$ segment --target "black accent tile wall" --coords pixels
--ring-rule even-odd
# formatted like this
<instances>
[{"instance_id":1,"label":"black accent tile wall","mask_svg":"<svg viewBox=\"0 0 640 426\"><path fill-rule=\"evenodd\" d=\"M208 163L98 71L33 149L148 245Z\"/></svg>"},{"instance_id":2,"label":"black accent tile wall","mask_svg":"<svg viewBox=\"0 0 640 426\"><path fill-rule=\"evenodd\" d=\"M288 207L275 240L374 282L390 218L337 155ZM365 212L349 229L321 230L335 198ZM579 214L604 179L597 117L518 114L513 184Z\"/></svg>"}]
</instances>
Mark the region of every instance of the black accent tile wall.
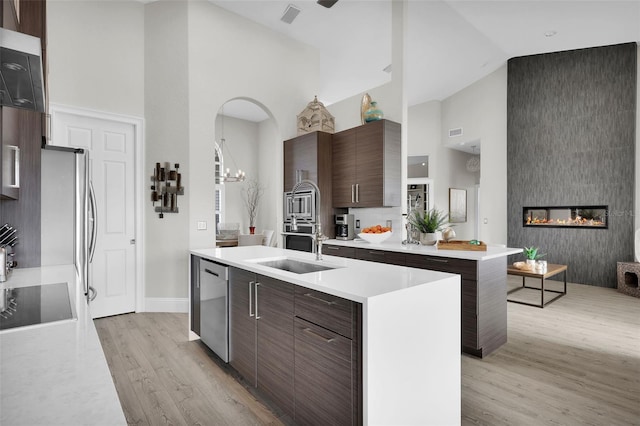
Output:
<instances>
[{"instance_id":1,"label":"black accent tile wall","mask_svg":"<svg viewBox=\"0 0 640 426\"><path fill-rule=\"evenodd\" d=\"M569 264L568 281L606 287L616 287L616 261L633 261L633 225L636 113L637 103L637 66L638 54L636 42L616 45L513 58L508 63L507 121L508 247L539 246L549 263ZM522 207L527 206L609 205L609 229L525 228L522 222ZM510 260L521 260L519 255Z\"/></svg>"}]
</instances>

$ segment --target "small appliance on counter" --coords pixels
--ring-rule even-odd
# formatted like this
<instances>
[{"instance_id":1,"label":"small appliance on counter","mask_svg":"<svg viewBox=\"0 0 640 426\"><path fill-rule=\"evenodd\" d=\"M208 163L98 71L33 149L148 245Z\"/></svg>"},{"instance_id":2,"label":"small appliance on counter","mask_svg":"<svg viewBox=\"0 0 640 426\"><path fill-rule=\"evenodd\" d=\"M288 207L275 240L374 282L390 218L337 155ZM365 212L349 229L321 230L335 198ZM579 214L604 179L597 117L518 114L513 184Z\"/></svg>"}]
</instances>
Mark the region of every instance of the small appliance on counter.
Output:
<instances>
[{"instance_id":1,"label":"small appliance on counter","mask_svg":"<svg viewBox=\"0 0 640 426\"><path fill-rule=\"evenodd\" d=\"M350 214L338 214L335 216L336 234L336 239L341 240L352 240L355 238L354 225L354 215Z\"/></svg>"}]
</instances>

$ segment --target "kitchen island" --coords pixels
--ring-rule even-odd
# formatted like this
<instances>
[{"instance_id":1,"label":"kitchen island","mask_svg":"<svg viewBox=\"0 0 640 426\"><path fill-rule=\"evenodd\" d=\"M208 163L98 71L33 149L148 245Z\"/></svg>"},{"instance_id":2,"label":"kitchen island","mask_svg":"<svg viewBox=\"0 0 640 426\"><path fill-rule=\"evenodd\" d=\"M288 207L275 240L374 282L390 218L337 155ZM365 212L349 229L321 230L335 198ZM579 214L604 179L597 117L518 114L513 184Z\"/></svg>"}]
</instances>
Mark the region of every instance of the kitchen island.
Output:
<instances>
[{"instance_id":1,"label":"kitchen island","mask_svg":"<svg viewBox=\"0 0 640 426\"><path fill-rule=\"evenodd\" d=\"M65 265L36 268L13 269L8 281L0 284L0 290L22 288L37 285L47 286L63 283L67 283L69 300L73 314L71 319L8 329L0 332L0 425L123 425L127 424L81 285L73 265ZM47 306L37 307L23 306L18 299L17 310L34 308L46 310Z\"/></svg>"},{"instance_id":2,"label":"kitchen island","mask_svg":"<svg viewBox=\"0 0 640 426\"><path fill-rule=\"evenodd\" d=\"M399 242L384 242L380 244L372 244L360 239L354 240L327 240L323 246L323 253L331 255L370 261L459 274L462 281L461 314L462 351L473 356L485 357L507 342L507 256L520 253L522 249L494 246L487 247L487 251L447 250L434 246L426 246L415 244L403 245Z\"/></svg>"},{"instance_id":3,"label":"kitchen island","mask_svg":"<svg viewBox=\"0 0 640 426\"><path fill-rule=\"evenodd\" d=\"M279 394L291 392L291 408L282 407L295 419L306 414L310 393L316 406L330 405L331 397L336 388L355 400L354 407L358 412L349 423L380 424L459 424L461 387L460 364L460 277L452 274L327 256L321 261L314 261L314 254L261 246L249 246L233 248L192 250L192 280L195 274L194 261L207 259L230 267L230 365L237 369L233 359L240 356L237 339L242 337L237 328L247 323L240 315L259 319L256 328L243 328L243 334L258 342L257 366L265 365L266 374L277 370L282 378ZM268 266L261 263L289 259L332 269L306 273L296 273ZM278 346L279 357L287 361L283 367L267 359L274 347L260 346L261 332L286 343ZM335 362L337 370L327 380L315 382L324 363ZM264 384L258 370L258 379L244 375L250 385L260 389ZM324 324L342 315L344 327L332 329ZM235 313L240 295L249 300ZM270 317L279 319L278 330L269 325ZM333 345L339 356L333 357L327 348ZM340 381L345 376L351 377L344 386ZM331 411L334 406L324 406L320 410ZM318 383L309 388L308 383Z\"/></svg>"}]
</instances>

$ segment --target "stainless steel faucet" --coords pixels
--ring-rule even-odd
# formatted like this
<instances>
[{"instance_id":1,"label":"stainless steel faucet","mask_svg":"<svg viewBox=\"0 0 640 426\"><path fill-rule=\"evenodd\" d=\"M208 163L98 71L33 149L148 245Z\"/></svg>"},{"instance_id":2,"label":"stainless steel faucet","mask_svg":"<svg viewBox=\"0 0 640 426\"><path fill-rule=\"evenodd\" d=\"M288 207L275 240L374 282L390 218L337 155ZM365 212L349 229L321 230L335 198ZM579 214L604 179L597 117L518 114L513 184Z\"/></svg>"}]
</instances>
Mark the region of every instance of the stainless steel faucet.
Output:
<instances>
[{"instance_id":1,"label":"stainless steel faucet","mask_svg":"<svg viewBox=\"0 0 640 426\"><path fill-rule=\"evenodd\" d=\"M322 260L322 242L328 238L324 235L322 233L320 217L321 201L321 195L319 187L311 180L302 180L295 184L290 195L294 196L300 188L307 187L312 189L316 194L315 200L316 204L315 208L316 216L316 224L314 228L314 233L309 236L314 240L316 259L318 261ZM291 217L291 225L290 229L293 231L297 231L297 219L294 213Z\"/></svg>"}]
</instances>

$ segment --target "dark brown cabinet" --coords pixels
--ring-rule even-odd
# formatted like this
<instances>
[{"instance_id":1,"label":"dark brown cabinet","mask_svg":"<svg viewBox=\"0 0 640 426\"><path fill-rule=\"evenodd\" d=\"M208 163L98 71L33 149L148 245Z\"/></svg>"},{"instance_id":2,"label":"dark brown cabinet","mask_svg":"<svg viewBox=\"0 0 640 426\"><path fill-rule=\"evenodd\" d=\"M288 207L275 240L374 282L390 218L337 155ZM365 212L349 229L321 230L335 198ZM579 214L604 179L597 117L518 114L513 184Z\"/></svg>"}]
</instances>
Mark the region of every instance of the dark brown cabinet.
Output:
<instances>
[{"instance_id":1,"label":"dark brown cabinet","mask_svg":"<svg viewBox=\"0 0 640 426\"><path fill-rule=\"evenodd\" d=\"M295 383L295 419L297 424L306 425L324 424L341 425L356 425L362 423L362 385L361 304L321 292L295 286Z\"/></svg>"},{"instance_id":2,"label":"dark brown cabinet","mask_svg":"<svg viewBox=\"0 0 640 426\"><path fill-rule=\"evenodd\" d=\"M294 362L293 312L294 306L293 285L288 283L235 268L230 268L229 299L229 334L230 338L229 347L230 364L247 382L256 387L289 415L293 416L293 372L291 367Z\"/></svg>"},{"instance_id":3,"label":"dark brown cabinet","mask_svg":"<svg viewBox=\"0 0 640 426\"><path fill-rule=\"evenodd\" d=\"M506 291L506 257L480 261L414 254L372 249L358 248L324 244L322 249L325 254L376 262L458 274L461 276L461 329L462 351L483 358L507 342Z\"/></svg>"},{"instance_id":4,"label":"dark brown cabinet","mask_svg":"<svg viewBox=\"0 0 640 426\"><path fill-rule=\"evenodd\" d=\"M333 225L333 209L331 204L332 184L332 135L325 132L316 131L284 141L283 146L284 168L284 192L291 191L294 185L301 179L308 179L317 184L321 193L320 219L323 232L327 237L332 238L336 235Z\"/></svg>"},{"instance_id":5,"label":"dark brown cabinet","mask_svg":"<svg viewBox=\"0 0 640 426\"><path fill-rule=\"evenodd\" d=\"M355 258L355 248L328 244L322 244L322 250L323 254L333 256L351 258Z\"/></svg>"},{"instance_id":6,"label":"dark brown cabinet","mask_svg":"<svg viewBox=\"0 0 640 426\"><path fill-rule=\"evenodd\" d=\"M400 206L400 137L400 124L386 120L380 120L334 134L332 154L333 162L333 208Z\"/></svg>"}]
</instances>

